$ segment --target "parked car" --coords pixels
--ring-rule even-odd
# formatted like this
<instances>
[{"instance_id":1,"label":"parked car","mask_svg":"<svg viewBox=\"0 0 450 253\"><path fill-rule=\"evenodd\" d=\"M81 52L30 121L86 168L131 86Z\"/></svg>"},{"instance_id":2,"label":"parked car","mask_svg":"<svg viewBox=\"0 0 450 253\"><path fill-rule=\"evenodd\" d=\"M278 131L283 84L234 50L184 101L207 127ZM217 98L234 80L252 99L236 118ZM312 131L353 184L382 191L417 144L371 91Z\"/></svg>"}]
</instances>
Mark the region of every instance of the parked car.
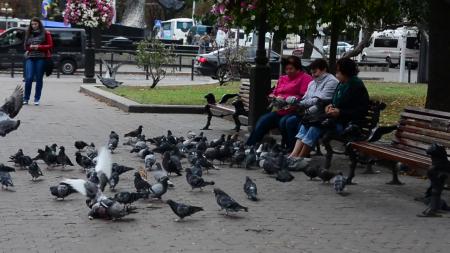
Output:
<instances>
[{"instance_id":1,"label":"parked car","mask_svg":"<svg viewBox=\"0 0 450 253\"><path fill-rule=\"evenodd\" d=\"M206 54L201 54L196 57L195 70L198 74L211 77L215 79L222 74L220 73L229 69L227 65L228 63L227 57L224 56L228 53L224 50L232 50L228 48L223 48ZM272 79L277 79L279 76L279 68L281 61L281 56L275 52L271 50L269 63L271 68L271 75ZM246 59L244 64L254 64L256 55L256 47L246 47L245 54L246 52L245 59Z\"/></svg>"},{"instance_id":2,"label":"parked car","mask_svg":"<svg viewBox=\"0 0 450 253\"><path fill-rule=\"evenodd\" d=\"M86 39L85 31L84 29L62 28L47 28L47 30L51 32L53 40L54 46L52 54L55 66L58 66L58 59L61 73L66 74L72 74L79 68L84 68L84 63ZM9 67L11 64L12 59L17 66L23 66L25 49L24 48L24 41L26 29L27 28L18 27L9 29L0 35L0 67Z\"/></svg>"},{"instance_id":3,"label":"parked car","mask_svg":"<svg viewBox=\"0 0 450 253\"><path fill-rule=\"evenodd\" d=\"M353 47L354 46L346 42L340 41L339 41L337 47L337 55L340 55L351 50L352 50ZM324 47L323 45L323 49L326 55L327 54L328 56L329 52L329 45L325 45Z\"/></svg>"},{"instance_id":4,"label":"parked car","mask_svg":"<svg viewBox=\"0 0 450 253\"><path fill-rule=\"evenodd\" d=\"M292 55L300 57L302 57L304 52L304 43L300 43L299 46L292 51Z\"/></svg>"}]
</instances>

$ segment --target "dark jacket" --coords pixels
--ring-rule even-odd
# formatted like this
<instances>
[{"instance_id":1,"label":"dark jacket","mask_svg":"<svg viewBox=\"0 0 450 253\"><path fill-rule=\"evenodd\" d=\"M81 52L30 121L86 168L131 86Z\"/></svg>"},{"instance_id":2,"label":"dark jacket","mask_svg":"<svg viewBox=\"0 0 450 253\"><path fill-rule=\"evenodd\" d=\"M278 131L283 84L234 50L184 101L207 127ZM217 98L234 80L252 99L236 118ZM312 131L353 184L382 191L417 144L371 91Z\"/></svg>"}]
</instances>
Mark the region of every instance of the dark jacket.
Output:
<instances>
[{"instance_id":1,"label":"dark jacket","mask_svg":"<svg viewBox=\"0 0 450 253\"><path fill-rule=\"evenodd\" d=\"M335 94L333 98L333 106L339 109L340 113L337 121L345 125L352 121L356 123L361 120L365 118L368 112L369 101L369 97L368 92L362 80L355 76L351 77L347 83L339 83L336 89Z\"/></svg>"},{"instance_id":2,"label":"dark jacket","mask_svg":"<svg viewBox=\"0 0 450 253\"><path fill-rule=\"evenodd\" d=\"M51 50L52 50L54 45L51 33L49 31L45 31L45 37L44 41L40 44L38 46L37 50L41 52L43 52L44 57L47 58L51 58L52 56ZM24 46L26 51L26 55L27 55L32 51L30 46L31 45L27 43L27 39L26 38Z\"/></svg>"}]
</instances>

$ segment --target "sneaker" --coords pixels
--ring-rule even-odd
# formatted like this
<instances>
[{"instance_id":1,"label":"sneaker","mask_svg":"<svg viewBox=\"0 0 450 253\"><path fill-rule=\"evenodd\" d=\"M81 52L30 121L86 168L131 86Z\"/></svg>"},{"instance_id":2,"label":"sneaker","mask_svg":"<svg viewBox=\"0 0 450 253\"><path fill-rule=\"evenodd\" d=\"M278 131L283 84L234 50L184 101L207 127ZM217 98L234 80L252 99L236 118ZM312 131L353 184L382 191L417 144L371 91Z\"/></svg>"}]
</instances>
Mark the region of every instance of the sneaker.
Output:
<instances>
[{"instance_id":1,"label":"sneaker","mask_svg":"<svg viewBox=\"0 0 450 253\"><path fill-rule=\"evenodd\" d=\"M28 105L29 101L28 103L28 100L23 100L23 105Z\"/></svg>"},{"instance_id":2,"label":"sneaker","mask_svg":"<svg viewBox=\"0 0 450 253\"><path fill-rule=\"evenodd\" d=\"M38 101L34 101L34 105L37 106L41 105L40 104L40 102Z\"/></svg>"}]
</instances>

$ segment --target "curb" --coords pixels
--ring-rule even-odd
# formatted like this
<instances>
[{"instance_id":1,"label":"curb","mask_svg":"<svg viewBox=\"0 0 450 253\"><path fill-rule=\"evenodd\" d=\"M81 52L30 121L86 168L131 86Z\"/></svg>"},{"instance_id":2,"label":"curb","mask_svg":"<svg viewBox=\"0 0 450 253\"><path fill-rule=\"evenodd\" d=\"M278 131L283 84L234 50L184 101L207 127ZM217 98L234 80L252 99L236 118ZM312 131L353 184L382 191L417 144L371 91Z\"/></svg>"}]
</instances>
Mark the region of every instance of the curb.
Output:
<instances>
[{"instance_id":1,"label":"curb","mask_svg":"<svg viewBox=\"0 0 450 253\"><path fill-rule=\"evenodd\" d=\"M144 104L140 104L136 102L118 95L100 89L101 85L88 85L84 84L80 86L80 92L92 97L96 98L98 100L107 104L118 108L125 112L134 113L162 113L185 114L204 114L204 106L176 105L164 105Z\"/></svg>"}]
</instances>

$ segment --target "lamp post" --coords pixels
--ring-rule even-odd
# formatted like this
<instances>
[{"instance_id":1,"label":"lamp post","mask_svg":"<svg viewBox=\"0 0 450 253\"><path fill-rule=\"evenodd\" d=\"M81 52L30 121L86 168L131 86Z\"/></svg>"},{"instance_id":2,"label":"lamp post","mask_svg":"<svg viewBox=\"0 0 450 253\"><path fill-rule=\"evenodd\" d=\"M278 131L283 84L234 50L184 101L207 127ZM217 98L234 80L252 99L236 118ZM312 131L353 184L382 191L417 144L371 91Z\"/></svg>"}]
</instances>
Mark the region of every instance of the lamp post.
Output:
<instances>
[{"instance_id":1,"label":"lamp post","mask_svg":"<svg viewBox=\"0 0 450 253\"><path fill-rule=\"evenodd\" d=\"M2 7L0 9L1 14L4 15L6 20L5 25L5 30L9 29L8 28L8 19L11 14L12 16L13 11L13 7L12 9L7 1L6 3L3 3Z\"/></svg>"},{"instance_id":2,"label":"lamp post","mask_svg":"<svg viewBox=\"0 0 450 253\"><path fill-rule=\"evenodd\" d=\"M268 60L265 47L265 35L268 29L267 19L268 15L267 4L267 0L261 0L259 4L261 6L259 15L260 19L260 22L257 27L258 33L258 37L256 55L255 61L256 65L250 69L250 78L249 115L249 126L254 127L259 117L265 113L269 104L267 97L271 88L271 70L268 64Z\"/></svg>"},{"instance_id":3,"label":"lamp post","mask_svg":"<svg viewBox=\"0 0 450 253\"><path fill-rule=\"evenodd\" d=\"M87 37L87 43L85 51L85 65L83 83L96 83L95 74L95 51L93 43L92 32L92 28L90 27L86 27Z\"/></svg>"}]
</instances>

